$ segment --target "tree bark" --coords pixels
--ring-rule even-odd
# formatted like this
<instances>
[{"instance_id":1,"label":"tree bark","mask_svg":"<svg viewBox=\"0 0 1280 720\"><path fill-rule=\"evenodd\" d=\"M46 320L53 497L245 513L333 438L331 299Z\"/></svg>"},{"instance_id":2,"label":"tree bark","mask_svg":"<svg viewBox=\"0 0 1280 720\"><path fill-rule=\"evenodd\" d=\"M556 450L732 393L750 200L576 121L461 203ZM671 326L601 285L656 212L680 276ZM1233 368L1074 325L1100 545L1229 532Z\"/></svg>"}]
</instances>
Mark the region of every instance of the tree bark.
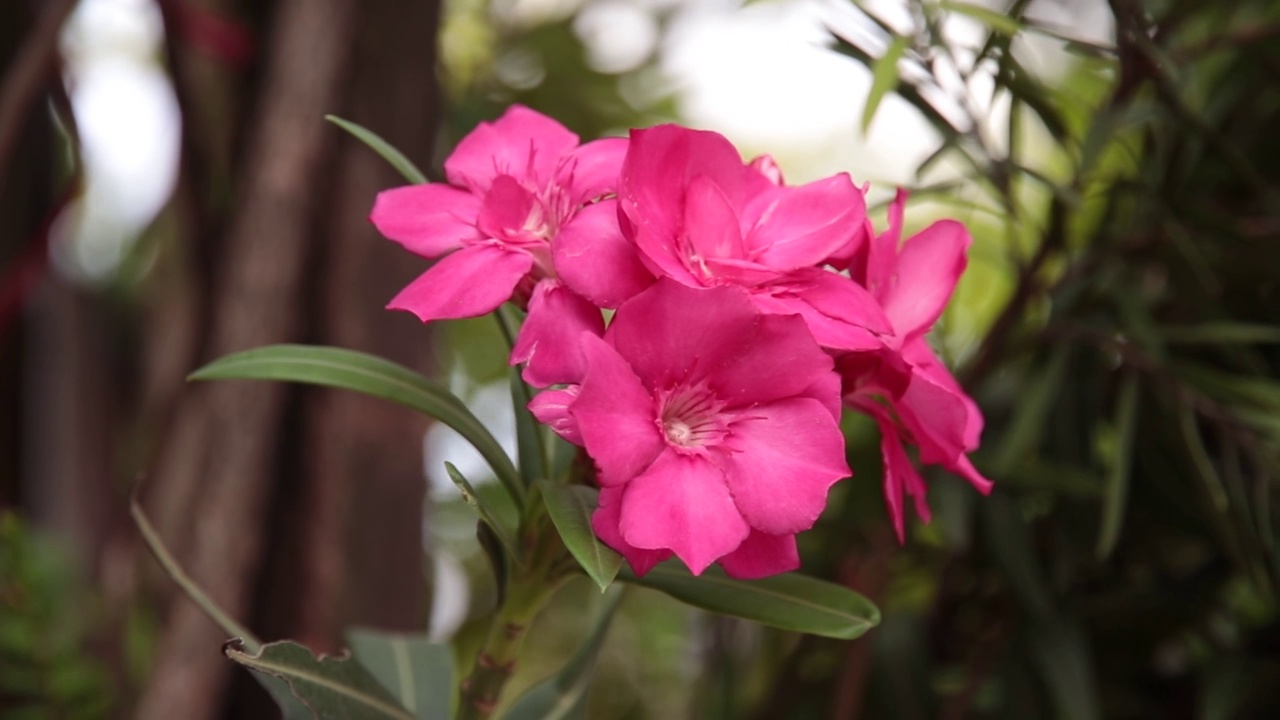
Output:
<instances>
[{"instance_id":1,"label":"tree bark","mask_svg":"<svg viewBox=\"0 0 1280 720\"><path fill-rule=\"evenodd\" d=\"M280 3L274 19L261 94L238 187L239 199L224 243L225 259L216 282L210 351L215 356L264 344L298 339L302 323L305 271L312 244L310 220L321 200L313 185L326 166L326 132L318 119L335 105L344 79L345 55L350 47L351 4L345 0L314 0L304 3ZM194 388L178 411L178 426L199 429L198 441L160 459L154 482L201 478L192 520L194 532L187 561L188 570L232 616L247 617L262 560L265 522L276 475L281 422L285 407L285 388L275 384L219 383ZM155 666L142 696L136 717L159 720L180 717L193 720L216 717L230 666L218 651L224 635L190 602L180 598L170 607Z\"/></svg>"}]
</instances>

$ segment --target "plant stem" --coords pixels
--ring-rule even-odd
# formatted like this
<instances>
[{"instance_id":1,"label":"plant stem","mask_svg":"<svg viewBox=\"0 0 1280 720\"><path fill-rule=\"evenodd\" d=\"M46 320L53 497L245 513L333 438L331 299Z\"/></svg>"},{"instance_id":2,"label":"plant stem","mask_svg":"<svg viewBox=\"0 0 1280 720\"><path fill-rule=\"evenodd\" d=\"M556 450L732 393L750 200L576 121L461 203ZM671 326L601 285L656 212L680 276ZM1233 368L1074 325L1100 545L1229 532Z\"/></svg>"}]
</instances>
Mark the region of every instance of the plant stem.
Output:
<instances>
[{"instance_id":1,"label":"plant stem","mask_svg":"<svg viewBox=\"0 0 1280 720\"><path fill-rule=\"evenodd\" d=\"M545 605L556 585L537 573L513 579L507 591L505 600L491 624L486 642L477 655L472 674L462 684L461 702L458 711L458 720L485 720L491 717L497 707L503 688L516 670L518 655L529 626L534 618Z\"/></svg>"}]
</instances>

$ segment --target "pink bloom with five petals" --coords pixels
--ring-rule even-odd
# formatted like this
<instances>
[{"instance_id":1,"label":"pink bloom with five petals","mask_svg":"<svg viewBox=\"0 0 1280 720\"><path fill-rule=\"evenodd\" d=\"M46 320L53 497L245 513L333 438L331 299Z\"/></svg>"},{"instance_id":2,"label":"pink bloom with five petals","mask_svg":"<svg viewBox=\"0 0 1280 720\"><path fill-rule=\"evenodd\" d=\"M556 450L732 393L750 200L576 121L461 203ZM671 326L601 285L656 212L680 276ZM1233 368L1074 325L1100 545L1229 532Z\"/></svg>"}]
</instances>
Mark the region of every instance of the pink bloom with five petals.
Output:
<instances>
[{"instance_id":1,"label":"pink bloom with five petals","mask_svg":"<svg viewBox=\"0 0 1280 720\"><path fill-rule=\"evenodd\" d=\"M398 187L378 194L370 219L383 234L425 258L444 257L390 301L388 308L411 311L424 322L440 319L472 317L488 313L509 299L529 304L530 318L513 353L512 363L526 362L525 378L538 386L567 381L581 375L581 355L576 350L576 337L584 330L600 334L604 327L597 308L557 282L551 251L559 235L585 221L591 232L620 234L620 230L595 223L583 212L614 214L616 201L603 197L613 194L628 141L619 137L579 145L579 138L555 121L525 107L513 106L497 121L481 124L461 141L443 165L448 182ZM557 318L537 318L555 311Z\"/></svg>"},{"instance_id":2,"label":"pink bloom with five petals","mask_svg":"<svg viewBox=\"0 0 1280 720\"><path fill-rule=\"evenodd\" d=\"M603 338L583 334L586 371L581 385L541 393L530 406L537 417L583 448L596 464L602 493L592 523L598 537L624 555L639 575L674 553L697 575L716 561L735 577L761 577L798 568L795 534L812 527L824 507L829 486L849 474L839 425L839 377L799 317L761 314L741 287L696 290L664 278L620 307Z\"/></svg>"}]
</instances>

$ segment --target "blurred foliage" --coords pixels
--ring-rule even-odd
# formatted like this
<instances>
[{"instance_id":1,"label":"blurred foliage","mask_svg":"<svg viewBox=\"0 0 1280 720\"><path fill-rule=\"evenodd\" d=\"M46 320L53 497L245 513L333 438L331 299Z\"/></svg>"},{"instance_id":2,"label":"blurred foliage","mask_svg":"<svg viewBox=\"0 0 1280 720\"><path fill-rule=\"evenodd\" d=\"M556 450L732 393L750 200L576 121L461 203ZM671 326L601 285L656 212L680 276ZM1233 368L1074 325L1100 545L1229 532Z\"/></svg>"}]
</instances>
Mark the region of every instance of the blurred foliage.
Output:
<instances>
[{"instance_id":1,"label":"blurred foliage","mask_svg":"<svg viewBox=\"0 0 1280 720\"><path fill-rule=\"evenodd\" d=\"M788 708L786 718L828 717L838 708L861 707L863 717L1117 718L1140 717L1273 717L1280 714L1280 625L1275 595L1280 572L1273 522L1280 443L1280 147L1275 132L1280 106L1280 6L1263 0L1215 6L1203 3L1114 1L1116 47L1063 40L1070 67L1063 78L1039 76L1023 62L1019 43L1060 33L1025 16L1029 3L1018 0L989 23L984 43L960 47L940 30L948 10L983 20L960 3L910 3L916 27L898 64L897 92L931 120L945 141L919 174L924 180L946 163L959 170L918 188L915 195L970 210L979 278L967 277L943 327L963 335L945 345L963 358L960 379L982 404L989 420L977 464L997 482L994 496L982 500L950 478L936 477L930 493L938 518L899 549L875 537L866 507L877 504L870 483L842 490L844 502L806 542L817 569L851 579L882 563L884 624L872 640L868 682L851 686L861 661L854 646L804 640L775 683L770 708ZM995 77L997 112L981 113L945 79L947 64L969 83L980 73ZM850 449L862 477L875 476L873 437ZM875 68L875 50L842 38L838 49ZM865 12L888 35L891 26ZM1004 275L993 289L986 275Z\"/></svg>"},{"instance_id":2,"label":"blurred foliage","mask_svg":"<svg viewBox=\"0 0 1280 720\"><path fill-rule=\"evenodd\" d=\"M31 531L15 515L0 512L0 716L8 720L36 720L70 718L89 720L107 717L112 697L112 678L105 668L88 650L92 613L85 613L89 594L76 580L76 572L67 558Z\"/></svg>"},{"instance_id":3,"label":"blurred foliage","mask_svg":"<svg viewBox=\"0 0 1280 720\"><path fill-rule=\"evenodd\" d=\"M651 55L633 68L618 72L599 69L591 63L588 51L574 22L585 7L603 0L587 0L576 11L541 17L511 12L522 3L492 3L485 0L448 0L441 37L441 51L445 89L451 106L446 121L447 140L439 147L449 149L480 121L493 119L511 104L522 104L550 114L585 139L622 134L628 129L676 119L673 95L667 90ZM649 9L658 24L664 23L667 12L656 5Z\"/></svg>"}]
</instances>

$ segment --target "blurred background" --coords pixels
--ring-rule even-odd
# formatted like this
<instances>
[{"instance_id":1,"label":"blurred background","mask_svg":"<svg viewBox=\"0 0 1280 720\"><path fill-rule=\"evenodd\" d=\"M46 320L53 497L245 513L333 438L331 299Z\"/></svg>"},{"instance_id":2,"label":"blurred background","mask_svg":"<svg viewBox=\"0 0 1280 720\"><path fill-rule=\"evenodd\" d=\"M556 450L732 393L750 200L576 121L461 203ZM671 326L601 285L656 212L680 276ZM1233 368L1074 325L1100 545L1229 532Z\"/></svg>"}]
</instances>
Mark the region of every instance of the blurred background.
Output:
<instances>
[{"instance_id":1,"label":"blurred background","mask_svg":"<svg viewBox=\"0 0 1280 720\"><path fill-rule=\"evenodd\" d=\"M223 607L267 638L292 637L334 653L351 625L426 631L466 648L494 594L469 513L440 476L444 459L482 476L457 439L408 411L352 394L265 383L186 384L186 373L223 353L278 341L326 343L377 353L444 379L498 429L512 424L496 327L484 320L424 325L381 308L426 262L379 238L366 220L375 192L402 182L376 155L323 119L332 113L372 128L432 174L460 136L518 101L555 117L587 139L668 120L724 132L747 156L771 152L794 183L845 170L870 187L878 227L895 186L912 187L909 228L945 215L966 221L975 239L968 269L935 342L988 419L976 465L997 483L985 500L945 473L930 475L933 523L911 525L905 545L895 542L880 499L878 439L872 422L847 421L854 478L835 487L828 513L801 540L805 572L847 584L880 604L884 624L853 643L798 636L700 613L642 589L629 589L591 693L596 718L1280 718L1280 562L1275 533L1280 445L1280 4L1269 0L984 0L427 0L14 0L0 9L0 718L277 718L258 686L221 656L222 633L179 593L146 552L127 510L132 487L171 551ZM580 620L600 595L575 581L535 628L514 692L554 671L587 631Z\"/></svg>"}]
</instances>

